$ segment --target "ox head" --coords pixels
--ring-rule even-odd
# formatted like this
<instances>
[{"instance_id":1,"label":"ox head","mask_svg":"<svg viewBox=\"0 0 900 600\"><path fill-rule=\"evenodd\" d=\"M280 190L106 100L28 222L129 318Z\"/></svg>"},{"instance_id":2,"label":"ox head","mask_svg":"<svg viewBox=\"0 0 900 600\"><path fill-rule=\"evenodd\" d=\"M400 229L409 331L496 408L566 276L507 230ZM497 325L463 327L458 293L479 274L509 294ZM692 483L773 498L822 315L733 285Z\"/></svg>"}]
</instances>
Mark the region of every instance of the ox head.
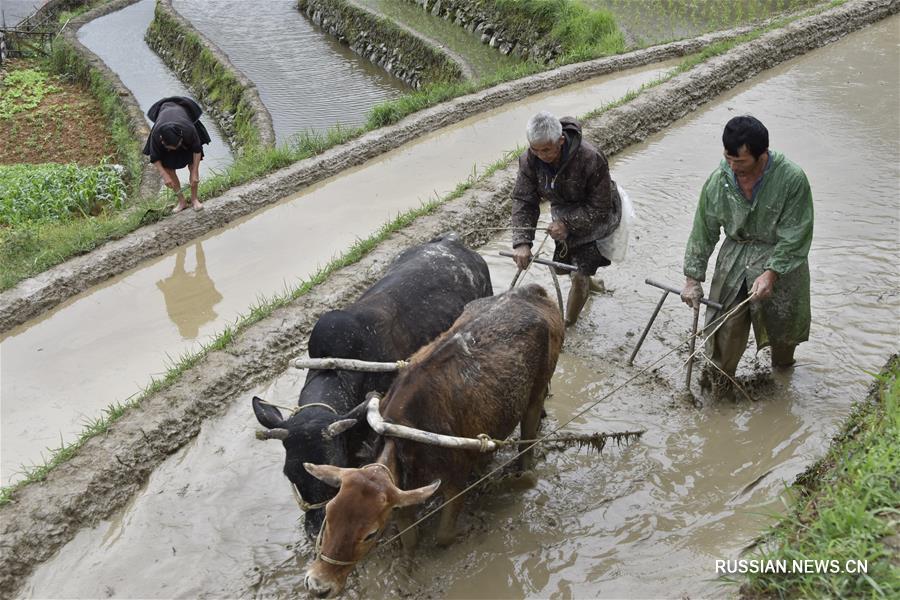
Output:
<instances>
[{"instance_id":1,"label":"ox head","mask_svg":"<svg viewBox=\"0 0 900 600\"><path fill-rule=\"evenodd\" d=\"M419 504L428 499L440 486L440 479L427 486L407 491L398 488L388 467L376 463L360 468L342 468L326 465L304 464L305 470L318 479L330 486L339 488L338 493L326 506L326 519L316 543L316 556L305 577L305 584L310 593L321 598L333 597L343 590L348 576L357 562L361 561L375 545L380 535L388 523L393 509Z\"/></svg>"},{"instance_id":2,"label":"ox head","mask_svg":"<svg viewBox=\"0 0 900 600\"><path fill-rule=\"evenodd\" d=\"M294 496L305 515L305 532L311 538L316 538L324 518L324 504L335 495L335 489L309 474L303 467L303 462L313 462L337 465L349 465L352 459L348 446L347 435L340 435L360 422L352 412L344 418L325 407L316 406L303 410L288 418L284 418L278 408L269 405L255 396L252 402L253 410L258 421L265 429L256 435L261 439L276 439L281 441L285 450L285 460L283 471L290 483Z\"/></svg>"}]
</instances>

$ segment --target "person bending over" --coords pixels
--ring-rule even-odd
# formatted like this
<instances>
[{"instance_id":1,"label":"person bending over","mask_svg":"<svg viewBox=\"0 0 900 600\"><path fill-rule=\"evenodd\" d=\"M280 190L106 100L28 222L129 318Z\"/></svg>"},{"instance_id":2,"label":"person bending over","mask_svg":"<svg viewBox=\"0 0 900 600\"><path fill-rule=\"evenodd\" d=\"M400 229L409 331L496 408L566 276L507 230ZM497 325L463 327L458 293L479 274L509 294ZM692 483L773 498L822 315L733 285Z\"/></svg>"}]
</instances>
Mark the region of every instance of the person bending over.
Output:
<instances>
[{"instance_id":1,"label":"person bending over","mask_svg":"<svg viewBox=\"0 0 900 600\"><path fill-rule=\"evenodd\" d=\"M147 115L154 124L146 142L143 152L156 167L162 178L165 186L174 191L178 201L172 212L176 213L185 209L187 205L176 170L188 167L191 196L191 204L196 211L204 208L198 198L199 176L199 165L204 155L202 146L211 142L210 137L205 127L199 120L202 110L196 102L189 98L176 96L161 99L150 108Z\"/></svg>"}]
</instances>

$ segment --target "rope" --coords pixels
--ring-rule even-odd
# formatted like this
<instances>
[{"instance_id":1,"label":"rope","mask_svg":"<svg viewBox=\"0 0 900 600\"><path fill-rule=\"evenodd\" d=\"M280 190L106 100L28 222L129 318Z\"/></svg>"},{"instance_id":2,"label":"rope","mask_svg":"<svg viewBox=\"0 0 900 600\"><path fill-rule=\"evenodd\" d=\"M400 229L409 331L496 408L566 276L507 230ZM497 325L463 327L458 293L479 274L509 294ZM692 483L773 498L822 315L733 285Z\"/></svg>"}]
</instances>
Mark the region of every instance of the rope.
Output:
<instances>
[{"instance_id":1,"label":"rope","mask_svg":"<svg viewBox=\"0 0 900 600\"><path fill-rule=\"evenodd\" d=\"M324 507L328 503L328 500L313 504L309 503L304 499L295 483L290 482L294 498L302 512L306 512Z\"/></svg>"},{"instance_id":2,"label":"rope","mask_svg":"<svg viewBox=\"0 0 900 600\"><path fill-rule=\"evenodd\" d=\"M701 342L700 348L690 355L687 360L683 363L682 368L691 360L698 356L702 357L707 363L711 365L729 380L743 395L748 401L752 401L749 395L739 383L731 376L727 373L708 356L703 352L706 344L724 324L726 320L732 316L752 300L753 296L751 295L733 307L727 314L724 320L717 324L715 328L705 337L701 337L701 333L705 333L707 327L704 327L702 331L697 336Z\"/></svg>"},{"instance_id":3,"label":"rope","mask_svg":"<svg viewBox=\"0 0 900 600\"><path fill-rule=\"evenodd\" d=\"M519 270L514 277L509 289L512 289L516 286L517 282L524 278L524 277L528 272L533 264L535 264L533 260L528 262L528 264L524 270ZM543 247L549 238L549 232L547 232L544 238L536 251L533 256L535 258L540 257Z\"/></svg>"},{"instance_id":4,"label":"rope","mask_svg":"<svg viewBox=\"0 0 900 600\"><path fill-rule=\"evenodd\" d=\"M530 443L525 449L518 452L513 456L490 471L449 499L445 499L438 507L427 512L420 518L407 527L379 545L388 545L416 526L432 516L449 504L467 493L502 470L507 466L532 449L543 440L558 433L562 429L583 416L597 405L607 399L658 364L664 359L678 351L682 345L690 340L691 334L677 344L670 350L642 369L605 395L576 413L568 420L534 442ZM719 325L732 316L742 305L738 305L733 309L715 319L710 326L721 320Z\"/></svg>"},{"instance_id":5,"label":"rope","mask_svg":"<svg viewBox=\"0 0 900 600\"><path fill-rule=\"evenodd\" d=\"M260 403L286 411L290 413L289 418L294 416L298 413L307 408L317 406L326 408L335 414L338 414L336 410L329 405L322 403L311 403L303 405L291 407L280 405L263 400L260 400ZM402 360L397 362L403 362Z\"/></svg>"}]
</instances>

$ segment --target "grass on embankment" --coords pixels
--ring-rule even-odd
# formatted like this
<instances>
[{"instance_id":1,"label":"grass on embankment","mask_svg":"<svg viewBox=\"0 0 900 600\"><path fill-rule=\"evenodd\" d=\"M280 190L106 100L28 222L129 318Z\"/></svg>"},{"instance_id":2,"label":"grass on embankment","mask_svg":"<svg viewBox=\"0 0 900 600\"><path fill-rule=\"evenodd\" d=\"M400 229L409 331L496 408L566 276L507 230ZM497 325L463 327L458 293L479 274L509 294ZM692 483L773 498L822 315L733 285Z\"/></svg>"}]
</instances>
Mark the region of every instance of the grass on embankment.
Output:
<instances>
[{"instance_id":1,"label":"grass on embankment","mask_svg":"<svg viewBox=\"0 0 900 600\"><path fill-rule=\"evenodd\" d=\"M895 354L877 380L877 385L866 400L858 404L826 456L800 476L792 490L797 497L791 509L770 531L758 558L776 561L835 560L837 573L798 572L802 569L789 569L787 573L751 574L741 591L744 597L813 598L900 598L900 358ZM847 572L846 561L866 561L867 573Z\"/></svg>"}]
</instances>

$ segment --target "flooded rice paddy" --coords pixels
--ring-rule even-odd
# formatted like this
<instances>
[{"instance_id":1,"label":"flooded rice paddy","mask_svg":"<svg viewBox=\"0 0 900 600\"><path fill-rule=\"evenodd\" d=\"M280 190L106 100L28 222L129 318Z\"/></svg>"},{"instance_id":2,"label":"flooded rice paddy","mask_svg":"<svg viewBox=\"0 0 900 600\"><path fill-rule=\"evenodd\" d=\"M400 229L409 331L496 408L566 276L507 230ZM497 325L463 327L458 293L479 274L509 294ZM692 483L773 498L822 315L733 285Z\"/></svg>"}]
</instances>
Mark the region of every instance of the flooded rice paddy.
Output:
<instances>
[{"instance_id":1,"label":"flooded rice paddy","mask_svg":"<svg viewBox=\"0 0 900 600\"><path fill-rule=\"evenodd\" d=\"M142 0L130 6L91 21L79 29L78 38L80 42L103 60L118 76L135 97L144 114L160 98L168 96L193 96L175 75L166 66L155 52L143 41L146 31L153 19L155 0ZM212 142L204 147L204 158L200 166L201 177L228 166L233 160L231 151L216 123L208 114L200 118L209 131ZM187 178L186 171L180 171L180 176Z\"/></svg>"},{"instance_id":2,"label":"flooded rice paddy","mask_svg":"<svg viewBox=\"0 0 900 600\"><path fill-rule=\"evenodd\" d=\"M449 21L437 16L406 0L354 0L358 3L418 32L461 59L471 71L474 79L489 77L502 68L512 67L523 62L519 57L504 55L498 50L480 42L480 34L476 35Z\"/></svg>"},{"instance_id":3,"label":"flooded rice paddy","mask_svg":"<svg viewBox=\"0 0 900 600\"><path fill-rule=\"evenodd\" d=\"M584 0L589 7L609 10L624 33L629 46L644 46L697 36L712 31L725 29L764 19L777 14L800 10L816 4L818 0Z\"/></svg>"},{"instance_id":4,"label":"flooded rice paddy","mask_svg":"<svg viewBox=\"0 0 900 600\"><path fill-rule=\"evenodd\" d=\"M358 239L368 237L385 222L435 196L443 196L468 177L523 142L525 121L543 106L562 114L579 114L613 100L655 78L672 65L668 63L597 78L472 117L310 187L272 207L207 236L67 301L56 309L0 337L3 429L0 469L4 485L19 478L18 466L37 462L46 448L73 441L88 419L96 418L111 403L123 401L166 370L166 365L185 352L194 351L263 296L272 296L298 284Z\"/></svg>"},{"instance_id":5,"label":"flooded rice paddy","mask_svg":"<svg viewBox=\"0 0 900 600\"><path fill-rule=\"evenodd\" d=\"M339 123L346 126L357 126L365 122L369 110L377 103L400 96L412 88L349 49L311 23L297 8L297 0L267 0L263 2L247 2L243 0L173 0L173 7L227 55L233 64L255 83L262 101L271 114L278 145L288 143L293 136L306 130L323 131Z\"/></svg>"},{"instance_id":6,"label":"flooded rice paddy","mask_svg":"<svg viewBox=\"0 0 900 600\"><path fill-rule=\"evenodd\" d=\"M735 557L779 509L782 487L823 451L854 400L862 397L874 371L898 348L898 183L900 179L900 124L895 102L900 88L895 17L762 74L656 136L614 157L612 175L630 192L639 216L627 261L601 272L612 293L594 297L569 337L554 380L545 429L597 404L569 426L576 431L648 429L640 443L596 453L569 451L547 453L538 465L539 484L529 491L484 490L468 501L457 543L445 551L430 547L434 524L426 524L424 545L414 558L402 558L397 548L385 547L356 568L348 598L397 596L465 598L721 596L730 591L715 580L714 560ZM721 127L733 114L757 115L770 129L772 146L803 166L811 182L816 205L816 231L810 256L814 322L810 341L798 348L796 369L755 388L756 402L710 403L698 410L677 401L683 378L680 359L667 360L657 372L606 398L611 391L686 336L690 312L671 297L632 368L624 364L659 295L642 282L648 276L678 284L682 254L699 189L720 158ZM277 443L256 441L249 399L255 393L281 404L294 402L304 374L290 369L268 385L243 393L224 416L207 421L196 439L155 470L145 487L116 518L84 531L34 574L24 592L31 597L293 597L300 593L309 551L282 469L283 452ZM490 264L496 292L505 289L513 274L512 263L495 255L507 246L508 236L499 236L481 250ZM759 370L751 349L738 371L744 377ZM549 276L538 270L528 278L549 285Z\"/></svg>"}]
</instances>

